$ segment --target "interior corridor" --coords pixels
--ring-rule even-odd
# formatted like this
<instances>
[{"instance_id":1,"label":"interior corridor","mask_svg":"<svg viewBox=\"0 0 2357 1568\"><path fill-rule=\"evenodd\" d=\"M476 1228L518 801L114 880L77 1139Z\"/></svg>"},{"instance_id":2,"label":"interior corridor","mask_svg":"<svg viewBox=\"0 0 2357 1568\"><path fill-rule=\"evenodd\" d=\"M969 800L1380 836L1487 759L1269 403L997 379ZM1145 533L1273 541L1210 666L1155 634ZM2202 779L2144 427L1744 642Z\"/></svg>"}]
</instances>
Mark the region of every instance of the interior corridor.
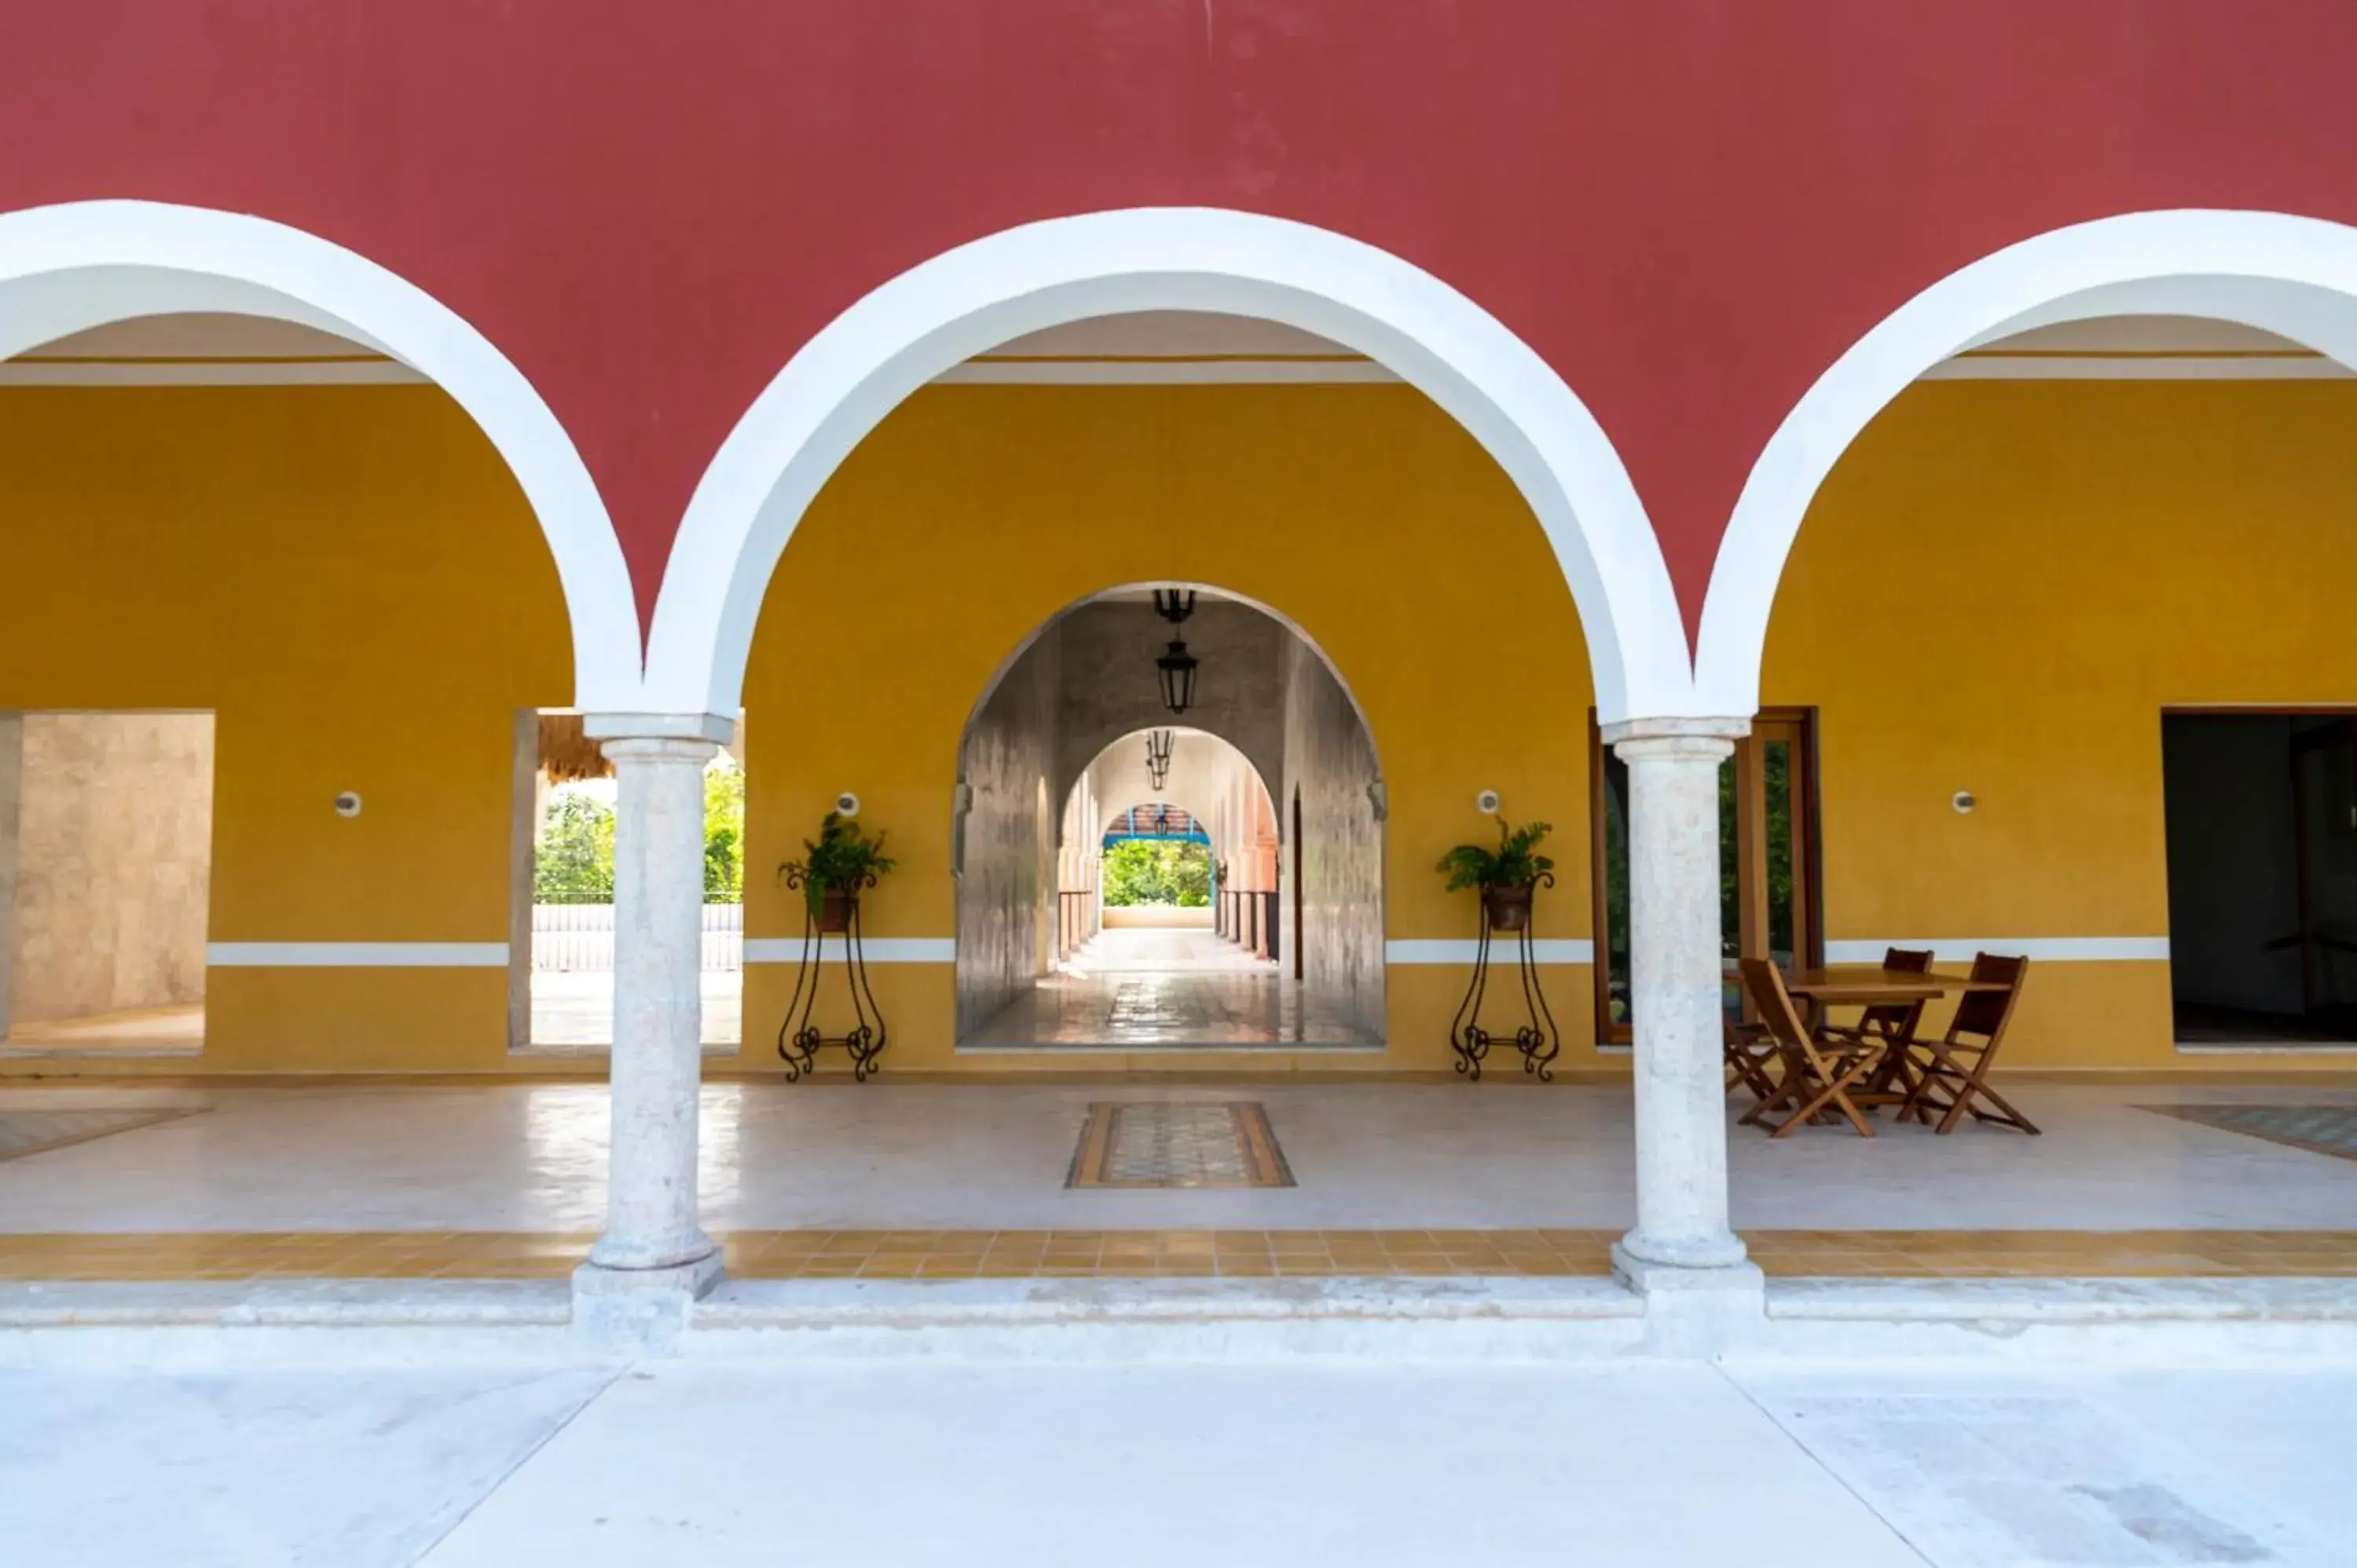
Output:
<instances>
[{"instance_id":1,"label":"interior corridor","mask_svg":"<svg viewBox=\"0 0 2357 1568\"><path fill-rule=\"evenodd\" d=\"M1041 978L960 1047L963 1050L984 1050L1068 1047L1100 1048L1381 1048L1381 1039L1340 1013L1320 1005L1275 962L1262 959L1204 928L1107 928L1076 950L1059 971Z\"/></svg>"}]
</instances>

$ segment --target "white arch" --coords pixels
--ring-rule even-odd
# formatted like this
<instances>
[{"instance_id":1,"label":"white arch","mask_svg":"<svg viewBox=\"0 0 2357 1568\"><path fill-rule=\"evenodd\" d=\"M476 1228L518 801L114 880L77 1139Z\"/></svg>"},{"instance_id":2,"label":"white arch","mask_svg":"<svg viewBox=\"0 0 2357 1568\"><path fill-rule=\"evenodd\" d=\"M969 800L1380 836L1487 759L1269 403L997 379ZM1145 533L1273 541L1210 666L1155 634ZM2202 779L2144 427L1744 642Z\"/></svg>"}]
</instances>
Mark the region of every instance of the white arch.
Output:
<instances>
[{"instance_id":1,"label":"white arch","mask_svg":"<svg viewBox=\"0 0 2357 1568\"><path fill-rule=\"evenodd\" d=\"M2070 226L2021 242L1962 268L1921 292L1878 324L1825 371L1786 417L1754 464L1720 545L1702 617L1695 671L1697 710L1741 716L1756 710L1766 634L1781 575L1812 499L1835 464L1874 416L1923 371L1960 350L2036 327L2115 315L2181 315L2240 322L2297 340L2357 369L2357 229L2320 220L2268 212L2184 209L2131 214Z\"/></svg>"},{"instance_id":2,"label":"white arch","mask_svg":"<svg viewBox=\"0 0 2357 1568\"><path fill-rule=\"evenodd\" d=\"M1263 317L1318 334L1372 357L1422 390L1480 441L1523 494L1551 541L1584 623L1602 717L1684 713L1692 679L1683 626L1661 550L1620 458L1592 416L1550 367L1481 307L1416 266L1365 243L1295 221L1219 209L1132 209L1039 221L987 236L926 261L862 297L803 346L740 418L697 486L670 557L650 633L647 703L670 711L734 713L757 615L771 572L807 506L848 452L898 403L941 371L1012 338L1089 317L1147 309L1185 309Z\"/></svg>"},{"instance_id":3,"label":"white arch","mask_svg":"<svg viewBox=\"0 0 2357 1568\"><path fill-rule=\"evenodd\" d=\"M109 199L53 205L0 213L0 360L88 328L139 316L188 312L226 312L279 318L329 331L388 354L435 381L468 413L504 458L526 496L554 556L570 617L577 705L626 712L639 706L639 628L627 565L597 487L563 427L522 374L470 325L417 287L347 249L290 227L249 215L148 201Z\"/></svg>"},{"instance_id":4,"label":"white arch","mask_svg":"<svg viewBox=\"0 0 2357 1568\"><path fill-rule=\"evenodd\" d=\"M1185 763L1199 743L1206 743L1216 753L1227 753L1241 768L1241 776L1267 808L1272 821L1277 821L1276 800L1264 774L1247 753L1219 733L1189 726L1146 726L1129 731L1103 744L1066 789L1066 805L1097 770L1127 746L1131 754L1118 759L1107 785L1111 791L1098 796L1108 815L1151 804L1167 804L1184 811L1211 835L1215 814L1201 810L1202 770L1199 766L1175 770L1179 775L1159 790L1151 783L1135 752L1152 728L1176 727L1175 761ZM1227 851L1215 838L1212 846L1216 854ZM1105 803L1118 800L1127 803L1113 807Z\"/></svg>"}]
</instances>

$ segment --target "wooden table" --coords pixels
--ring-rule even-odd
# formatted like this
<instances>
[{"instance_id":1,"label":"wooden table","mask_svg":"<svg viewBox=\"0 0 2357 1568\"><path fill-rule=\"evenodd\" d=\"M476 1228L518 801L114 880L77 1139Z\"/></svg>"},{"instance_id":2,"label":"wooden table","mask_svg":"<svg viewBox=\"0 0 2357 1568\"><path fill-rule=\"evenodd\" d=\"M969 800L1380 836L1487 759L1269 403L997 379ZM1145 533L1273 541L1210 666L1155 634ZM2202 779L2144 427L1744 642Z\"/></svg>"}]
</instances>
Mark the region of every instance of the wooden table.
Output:
<instances>
[{"instance_id":1,"label":"wooden table","mask_svg":"<svg viewBox=\"0 0 2357 1568\"><path fill-rule=\"evenodd\" d=\"M1872 964L1842 964L1815 969L1799 969L1785 971L1786 987L1792 996L1808 1000L1819 1011L1830 1005L1905 1004L1933 999L1953 993L2006 989L2006 981L1975 981L1964 974L1893 970Z\"/></svg>"},{"instance_id":2,"label":"wooden table","mask_svg":"<svg viewBox=\"0 0 2357 1568\"><path fill-rule=\"evenodd\" d=\"M1807 1026L1813 1033L1820 1027L1830 1006L1909 1004L1932 1000L1952 993L2004 990L2006 981L1975 981L1967 974L1894 970L1873 964L1845 964L1785 971L1787 991L1808 1006ZM1895 1043L1853 1100L1861 1106L1897 1102L1906 1098L1892 1089L1904 1069L1904 1046Z\"/></svg>"}]
</instances>

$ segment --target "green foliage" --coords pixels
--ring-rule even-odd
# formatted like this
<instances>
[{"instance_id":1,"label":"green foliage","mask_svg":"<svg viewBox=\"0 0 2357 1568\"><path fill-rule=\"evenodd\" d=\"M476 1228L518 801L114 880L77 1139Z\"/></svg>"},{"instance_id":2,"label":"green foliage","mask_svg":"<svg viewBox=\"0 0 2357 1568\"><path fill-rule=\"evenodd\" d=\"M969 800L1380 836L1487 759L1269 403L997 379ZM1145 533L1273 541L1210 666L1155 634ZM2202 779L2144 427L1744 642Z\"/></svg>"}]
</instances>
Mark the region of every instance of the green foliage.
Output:
<instances>
[{"instance_id":1,"label":"green foliage","mask_svg":"<svg viewBox=\"0 0 2357 1568\"><path fill-rule=\"evenodd\" d=\"M1494 851L1479 844L1460 844L1445 853L1436 868L1448 875L1447 891L1478 887L1528 886L1554 869L1552 858L1533 853L1552 829L1549 823L1532 821L1517 830L1500 818L1500 843Z\"/></svg>"},{"instance_id":2,"label":"green foliage","mask_svg":"<svg viewBox=\"0 0 2357 1568\"><path fill-rule=\"evenodd\" d=\"M1202 844L1168 840L1130 839L1118 843L1103 854L1103 898L1108 907L1148 905L1200 908L1210 904L1211 868L1209 855Z\"/></svg>"},{"instance_id":3,"label":"green foliage","mask_svg":"<svg viewBox=\"0 0 2357 1568\"><path fill-rule=\"evenodd\" d=\"M742 902L742 853L745 805L745 779L742 769L725 760L705 771L704 800L704 902L731 904Z\"/></svg>"},{"instance_id":4,"label":"green foliage","mask_svg":"<svg viewBox=\"0 0 2357 1568\"><path fill-rule=\"evenodd\" d=\"M831 811L823 817L818 840L805 840L805 857L781 865L779 875L794 874L800 875L807 906L813 918L822 913L826 892L832 888L855 893L871 877L879 877L895 869L896 862L883 853L886 836L881 832L869 839L856 823Z\"/></svg>"},{"instance_id":5,"label":"green foliage","mask_svg":"<svg viewBox=\"0 0 2357 1568\"><path fill-rule=\"evenodd\" d=\"M548 904L594 904L612 901L614 816L612 809L589 794L569 791L558 795L548 807L544 833L533 858L534 901Z\"/></svg>"}]
</instances>

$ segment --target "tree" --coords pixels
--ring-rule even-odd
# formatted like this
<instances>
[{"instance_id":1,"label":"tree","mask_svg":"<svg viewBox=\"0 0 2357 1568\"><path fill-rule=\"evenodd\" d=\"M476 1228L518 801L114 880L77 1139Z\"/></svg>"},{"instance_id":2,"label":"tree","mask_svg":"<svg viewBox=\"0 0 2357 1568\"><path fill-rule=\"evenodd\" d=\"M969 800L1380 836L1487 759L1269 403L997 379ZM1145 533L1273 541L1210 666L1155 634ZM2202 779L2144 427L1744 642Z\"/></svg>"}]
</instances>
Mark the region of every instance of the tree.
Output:
<instances>
[{"instance_id":1,"label":"tree","mask_svg":"<svg viewBox=\"0 0 2357 1568\"><path fill-rule=\"evenodd\" d=\"M1123 840L1103 856L1103 897L1108 906L1157 905L1199 908L1209 905L1211 869L1208 853L1200 843L1164 840Z\"/></svg>"},{"instance_id":2,"label":"tree","mask_svg":"<svg viewBox=\"0 0 2357 1568\"><path fill-rule=\"evenodd\" d=\"M745 777L742 769L726 756L704 775L704 900L707 903L735 904L742 902L743 845L745 806Z\"/></svg>"},{"instance_id":3,"label":"tree","mask_svg":"<svg viewBox=\"0 0 2357 1568\"><path fill-rule=\"evenodd\" d=\"M614 812L608 805L587 793L568 790L558 794L547 808L544 831L534 855L534 901L551 904L588 904L611 902L613 895L613 853Z\"/></svg>"}]
</instances>

